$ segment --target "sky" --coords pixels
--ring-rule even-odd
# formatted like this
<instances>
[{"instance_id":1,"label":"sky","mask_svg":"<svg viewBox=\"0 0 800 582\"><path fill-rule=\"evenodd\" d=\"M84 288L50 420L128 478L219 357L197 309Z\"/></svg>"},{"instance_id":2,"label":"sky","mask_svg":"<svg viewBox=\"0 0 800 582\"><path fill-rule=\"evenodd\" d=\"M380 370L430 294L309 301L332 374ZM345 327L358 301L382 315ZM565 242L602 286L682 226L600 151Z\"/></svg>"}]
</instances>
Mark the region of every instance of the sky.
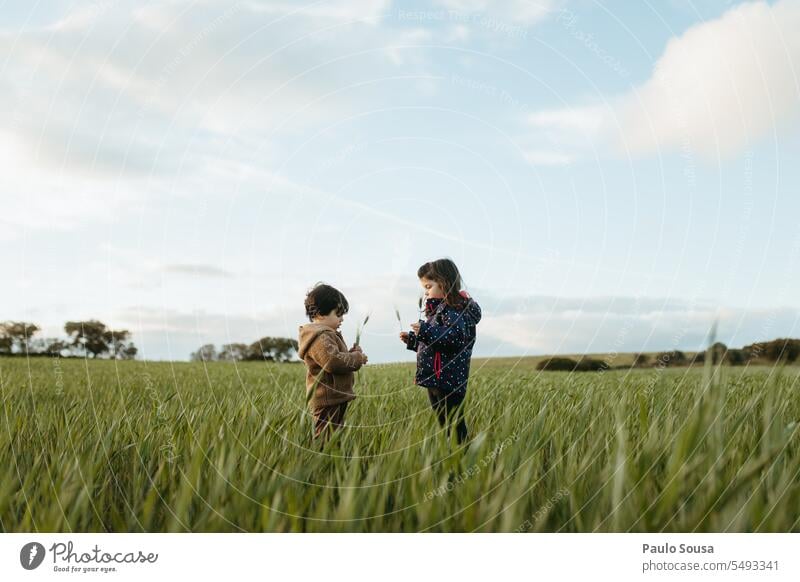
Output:
<instances>
[{"instance_id":1,"label":"sky","mask_svg":"<svg viewBox=\"0 0 800 582\"><path fill-rule=\"evenodd\" d=\"M426 261L449 256L460 268L466 288L484 309L474 355L491 356L702 349L715 319L718 339L732 346L800 334L800 167L800 0L745 2L722 1L608 2L581 0L441 0L396 3L388 0L92 2L0 0L0 265L0 319L36 322L46 337L63 335L64 321L93 318L130 330L143 358L182 360L203 343L251 342L262 336L297 337L306 291L319 280L341 288L352 305L342 332L352 342L357 321L372 314L361 343L373 362L412 360L399 339L395 305L406 327L417 319L418 267Z\"/></svg>"}]
</instances>

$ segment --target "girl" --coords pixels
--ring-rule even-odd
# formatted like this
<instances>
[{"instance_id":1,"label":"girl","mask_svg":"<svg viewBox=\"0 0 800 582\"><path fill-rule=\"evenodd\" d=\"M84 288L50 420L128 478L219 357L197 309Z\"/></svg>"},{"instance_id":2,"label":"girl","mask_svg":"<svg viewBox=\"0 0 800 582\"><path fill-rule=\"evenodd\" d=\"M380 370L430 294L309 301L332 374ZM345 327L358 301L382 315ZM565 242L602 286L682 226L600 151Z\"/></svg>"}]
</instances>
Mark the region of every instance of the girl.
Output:
<instances>
[{"instance_id":1,"label":"girl","mask_svg":"<svg viewBox=\"0 0 800 582\"><path fill-rule=\"evenodd\" d=\"M413 332L400 332L400 338L410 350L417 352L417 367L414 384L427 388L429 399L441 426L445 427L449 435L454 424L459 444L466 440L468 431L463 412L463 401L466 393L472 349L476 338L476 326L481 318L481 308L465 291L461 291L462 280L457 267L450 259L440 259L423 265L418 269L417 275L424 290L426 319L411 325Z\"/></svg>"}]
</instances>

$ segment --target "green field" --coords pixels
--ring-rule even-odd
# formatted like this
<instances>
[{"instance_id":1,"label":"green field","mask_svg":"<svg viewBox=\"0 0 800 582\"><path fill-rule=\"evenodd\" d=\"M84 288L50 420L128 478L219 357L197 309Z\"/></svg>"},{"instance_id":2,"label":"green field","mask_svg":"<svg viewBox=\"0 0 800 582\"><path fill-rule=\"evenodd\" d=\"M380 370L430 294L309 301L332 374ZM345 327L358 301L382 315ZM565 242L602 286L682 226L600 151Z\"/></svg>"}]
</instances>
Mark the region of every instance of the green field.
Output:
<instances>
[{"instance_id":1,"label":"green field","mask_svg":"<svg viewBox=\"0 0 800 582\"><path fill-rule=\"evenodd\" d=\"M413 367L402 365L366 367L359 375L348 424L322 451L310 443L310 419L304 411L304 368L298 364L162 363L9 358L0 360L2 411L0 438L0 531L57 531L355 531L359 532L466 531L800 531L800 449L798 442L800 391L797 368L718 368L617 370L594 373L537 372L529 365L474 363L466 409L473 442L462 450L448 442L438 429L423 390L412 384Z\"/></svg>"}]
</instances>

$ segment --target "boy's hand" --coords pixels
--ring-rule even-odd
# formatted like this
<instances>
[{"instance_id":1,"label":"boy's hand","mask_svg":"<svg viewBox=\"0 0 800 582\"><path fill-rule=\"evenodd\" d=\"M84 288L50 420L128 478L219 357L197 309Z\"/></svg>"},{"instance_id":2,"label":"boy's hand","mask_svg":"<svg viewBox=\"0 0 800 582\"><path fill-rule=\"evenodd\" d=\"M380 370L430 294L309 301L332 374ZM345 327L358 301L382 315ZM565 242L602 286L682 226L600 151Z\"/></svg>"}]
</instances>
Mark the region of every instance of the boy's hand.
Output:
<instances>
[{"instance_id":1,"label":"boy's hand","mask_svg":"<svg viewBox=\"0 0 800 582\"><path fill-rule=\"evenodd\" d=\"M419 332L420 326L419 322L415 322L414 324L413 322L410 326L415 333L418 334Z\"/></svg>"},{"instance_id":2,"label":"boy's hand","mask_svg":"<svg viewBox=\"0 0 800 582\"><path fill-rule=\"evenodd\" d=\"M365 354L361 351L359 351L359 353L362 359L362 365L366 365L368 361L368 358L366 354Z\"/></svg>"},{"instance_id":3,"label":"boy's hand","mask_svg":"<svg viewBox=\"0 0 800 582\"><path fill-rule=\"evenodd\" d=\"M354 344L350 349L349 351L352 352L358 351L359 352L363 352L363 351L360 345Z\"/></svg>"},{"instance_id":4,"label":"boy's hand","mask_svg":"<svg viewBox=\"0 0 800 582\"><path fill-rule=\"evenodd\" d=\"M408 332L407 332L403 331L405 332L400 332L399 336L402 342L406 344L408 343L408 339L409 335Z\"/></svg>"}]
</instances>

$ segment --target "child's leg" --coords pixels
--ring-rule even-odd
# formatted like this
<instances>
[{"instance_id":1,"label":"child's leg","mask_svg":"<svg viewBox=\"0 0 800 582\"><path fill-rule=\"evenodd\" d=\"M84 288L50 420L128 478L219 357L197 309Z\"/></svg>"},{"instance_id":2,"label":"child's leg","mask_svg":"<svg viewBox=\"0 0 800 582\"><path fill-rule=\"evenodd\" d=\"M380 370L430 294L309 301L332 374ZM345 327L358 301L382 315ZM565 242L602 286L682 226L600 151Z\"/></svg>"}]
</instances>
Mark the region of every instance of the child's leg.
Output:
<instances>
[{"instance_id":1,"label":"child's leg","mask_svg":"<svg viewBox=\"0 0 800 582\"><path fill-rule=\"evenodd\" d=\"M444 427L446 424L446 413L445 394L437 388L428 388L427 390L430 403L437 417L440 426Z\"/></svg>"},{"instance_id":2,"label":"child's leg","mask_svg":"<svg viewBox=\"0 0 800 582\"><path fill-rule=\"evenodd\" d=\"M325 406L315 409L314 414L315 425L314 426L314 437L316 438L322 435L323 439L327 439L330 434L338 428L344 425L344 417L347 406L350 402L344 402L330 406Z\"/></svg>"},{"instance_id":3,"label":"child's leg","mask_svg":"<svg viewBox=\"0 0 800 582\"><path fill-rule=\"evenodd\" d=\"M458 444L462 443L467 439L468 433L468 429L465 421L464 412L464 406L463 402L466 394L465 392L453 392L447 395L447 414L451 422L455 424L457 439Z\"/></svg>"},{"instance_id":4,"label":"child's leg","mask_svg":"<svg viewBox=\"0 0 800 582\"><path fill-rule=\"evenodd\" d=\"M447 427L448 436L453 424L455 424L456 435L459 443L463 442L467 439L468 433L468 429L464 418L463 403L465 392L453 392L447 393L436 388L428 388L429 399L438 419L440 426Z\"/></svg>"}]
</instances>

